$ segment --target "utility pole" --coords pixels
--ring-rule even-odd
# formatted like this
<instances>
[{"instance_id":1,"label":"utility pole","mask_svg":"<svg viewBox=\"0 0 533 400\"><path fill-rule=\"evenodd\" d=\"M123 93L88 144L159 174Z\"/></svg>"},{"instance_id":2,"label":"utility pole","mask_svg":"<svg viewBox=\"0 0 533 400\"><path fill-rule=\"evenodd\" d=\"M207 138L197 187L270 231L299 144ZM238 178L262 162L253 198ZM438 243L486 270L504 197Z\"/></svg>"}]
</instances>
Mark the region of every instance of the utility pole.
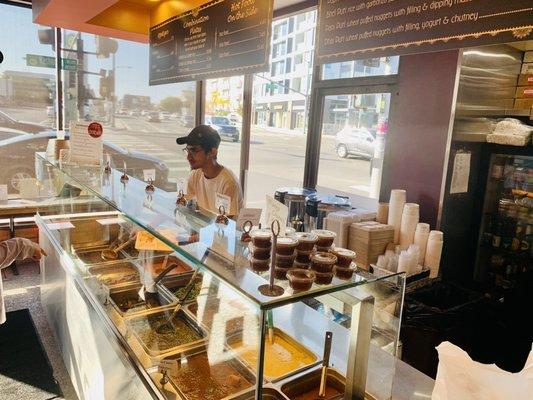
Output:
<instances>
[{"instance_id":1,"label":"utility pole","mask_svg":"<svg viewBox=\"0 0 533 400\"><path fill-rule=\"evenodd\" d=\"M85 115L85 100L85 93L84 74L85 62L83 48L83 40L78 33L77 44L77 49L76 47L78 65L77 74L77 100L78 116L79 120L84 119Z\"/></svg>"}]
</instances>

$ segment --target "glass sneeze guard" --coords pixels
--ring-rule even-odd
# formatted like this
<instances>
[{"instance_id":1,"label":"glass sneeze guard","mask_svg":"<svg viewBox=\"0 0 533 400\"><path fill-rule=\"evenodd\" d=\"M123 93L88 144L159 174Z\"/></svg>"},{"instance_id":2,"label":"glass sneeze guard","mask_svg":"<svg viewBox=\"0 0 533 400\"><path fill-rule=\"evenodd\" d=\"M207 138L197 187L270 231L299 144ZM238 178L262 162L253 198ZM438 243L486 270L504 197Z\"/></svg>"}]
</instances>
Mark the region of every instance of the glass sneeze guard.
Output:
<instances>
[{"instance_id":1,"label":"glass sneeze guard","mask_svg":"<svg viewBox=\"0 0 533 400\"><path fill-rule=\"evenodd\" d=\"M154 194L145 194L146 183L132 177L132 170L123 171L113 168L107 173L102 167L97 167L62 164L49 160L44 153L36 153L37 160L67 176L86 190L118 210L127 218L157 238L193 263L203 266L214 274L263 308L267 309L309 297L313 297L347 289L376 280L375 276L355 274L351 280L341 280L335 277L330 285L313 285L310 290L303 292L294 292L285 281L276 280L276 284L281 285L285 291L280 296L271 297L261 294L258 287L268 281L268 272L260 275L249 268L248 251L247 244L240 243L241 232L232 220L225 226L215 223L215 215L175 206L176 194L155 188ZM125 173L129 175L129 180L125 183L120 179Z\"/></svg>"}]
</instances>

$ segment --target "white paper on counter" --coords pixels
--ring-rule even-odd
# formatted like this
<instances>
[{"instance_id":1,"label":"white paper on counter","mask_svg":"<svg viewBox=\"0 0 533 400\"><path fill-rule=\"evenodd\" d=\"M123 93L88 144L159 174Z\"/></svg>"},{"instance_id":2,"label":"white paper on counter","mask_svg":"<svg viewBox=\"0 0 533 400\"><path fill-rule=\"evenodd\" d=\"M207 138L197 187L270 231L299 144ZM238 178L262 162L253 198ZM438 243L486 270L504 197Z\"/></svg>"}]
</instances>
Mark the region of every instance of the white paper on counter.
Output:
<instances>
[{"instance_id":1,"label":"white paper on counter","mask_svg":"<svg viewBox=\"0 0 533 400\"><path fill-rule=\"evenodd\" d=\"M218 192L216 192L215 195L215 207L217 213L218 211L219 213L220 207L224 207L225 215L230 215L231 211L231 197Z\"/></svg>"},{"instance_id":2,"label":"white paper on counter","mask_svg":"<svg viewBox=\"0 0 533 400\"><path fill-rule=\"evenodd\" d=\"M273 221L276 220L279 222L280 228L279 236L284 236L288 217L288 207L271 196L266 195L266 199L267 207L266 206L265 225L266 228L271 228Z\"/></svg>"},{"instance_id":3,"label":"white paper on counter","mask_svg":"<svg viewBox=\"0 0 533 400\"><path fill-rule=\"evenodd\" d=\"M8 200L8 190L7 185L3 184L1 185L0 186L0 201L4 201Z\"/></svg>"},{"instance_id":4,"label":"white paper on counter","mask_svg":"<svg viewBox=\"0 0 533 400\"><path fill-rule=\"evenodd\" d=\"M468 193L468 188L469 178L471 162L471 153L457 152L455 156L454 161L453 171L450 188L450 194Z\"/></svg>"},{"instance_id":5,"label":"white paper on counter","mask_svg":"<svg viewBox=\"0 0 533 400\"><path fill-rule=\"evenodd\" d=\"M103 141L102 136L96 138L91 136L88 131L89 123L86 123L71 121L70 126L70 162L75 164L84 165L100 165L103 155Z\"/></svg>"},{"instance_id":6,"label":"white paper on counter","mask_svg":"<svg viewBox=\"0 0 533 400\"><path fill-rule=\"evenodd\" d=\"M242 208L239 214L236 221L236 229L241 230L246 221L251 221L253 226L258 226L261 218L262 210L261 208Z\"/></svg>"},{"instance_id":7,"label":"white paper on counter","mask_svg":"<svg viewBox=\"0 0 533 400\"><path fill-rule=\"evenodd\" d=\"M533 391L533 348L530 353L523 370L517 373L512 373L502 370L494 364L483 364L473 361L467 353L458 347L448 342L443 342L436 348L439 355L439 364L433 393L431 399L436 400L513 400L531 400Z\"/></svg>"},{"instance_id":8,"label":"white paper on counter","mask_svg":"<svg viewBox=\"0 0 533 400\"><path fill-rule=\"evenodd\" d=\"M155 182L156 177L156 173L155 169L143 169L143 172L144 182L148 183L150 181Z\"/></svg>"}]
</instances>

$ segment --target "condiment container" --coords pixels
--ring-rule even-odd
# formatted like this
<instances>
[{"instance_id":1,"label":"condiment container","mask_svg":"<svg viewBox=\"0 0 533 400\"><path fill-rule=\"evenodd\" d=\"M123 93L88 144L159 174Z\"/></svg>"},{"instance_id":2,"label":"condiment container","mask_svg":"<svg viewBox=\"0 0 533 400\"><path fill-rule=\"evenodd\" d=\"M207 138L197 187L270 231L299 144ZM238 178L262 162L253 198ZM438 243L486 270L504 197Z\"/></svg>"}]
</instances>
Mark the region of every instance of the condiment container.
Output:
<instances>
[{"instance_id":1,"label":"condiment container","mask_svg":"<svg viewBox=\"0 0 533 400\"><path fill-rule=\"evenodd\" d=\"M294 235L294 236L298 241L299 242L297 248L298 251L307 252L311 251L314 247L318 241L318 237L316 234L305 232L299 232Z\"/></svg>"},{"instance_id":2,"label":"condiment container","mask_svg":"<svg viewBox=\"0 0 533 400\"><path fill-rule=\"evenodd\" d=\"M346 267L341 266L337 265L334 268L334 272L336 276L340 279L347 280L351 279L353 275L355 270L355 266L353 264Z\"/></svg>"},{"instance_id":3,"label":"condiment container","mask_svg":"<svg viewBox=\"0 0 533 400\"><path fill-rule=\"evenodd\" d=\"M309 290L316 278L316 274L314 271L303 269L292 269L286 273L289 283L292 289L297 292Z\"/></svg>"},{"instance_id":4,"label":"condiment container","mask_svg":"<svg viewBox=\"0 0 533 400\"><path fill-rule=\"evenodd\" d=\"M334 274L333 272L322 272L314 271L316 275L315 283L322 285L330 284L332 281Z\"/></svg>"},{"instance_id":5,"label":"condiment container","mask_svg":"<svg viewBox=\"0 0 533 400\"><path fill-rule=\"evenodd\" d=\"M287 255L285 256L293 255L298 244L298 240L294 238L290 237L281 237L277 239L276 253L279 255Z\"/></svg>"},{"instance_id":6,"label":"condiment container","mask_svg":"<svg viewBox=\"0 0 533 400\"><path fill-rule=\"evenodd\" d=\"M266 260L270 259L271 254L271 250L268 246L268 248L255 247L250 243L248 247L249 251L253 258L260 260Z\"/></svg>"},{"instance_id":7,"label":"condiment container","mask_svg":"<svg viewBox=\"0 0 533 400\"><path fill-rule=\"evenodd\" d=\"M327 230L320 229L314 230L310 232L318 236L317 247L323 247L321 248L329 247L332 245L337 235L335 232Z\"/></svg>"},{"instance_id":8,"label":"condiment container","mask_svg":"<svg viewBox=\"0 0 533 400\"><path fill-rule=\"evenodd\" d=\"M250 235L251 239L254 246L260 248L270 248L271 246L271 235L272 237L270 230L262 229L251 230Z\"/></svg>"},{"instance_id":9,"label":"condiment container","mask_svg":"<svg viewBox=\"0 0 533 400\"><path fill-rule=\"evenodd\" d=\"M348 249L342 248L334 248L330 250L330 252L337 257L337 265L343 267L348 267L352 263L356 256L356 252L353 251Z\"/></svg>"},{"instance_id":10,"label":"condiment container","mask_svg":"<svg viewBox=\"0 0 533 400\"><path fill-rule=\"evenodd\" d=\"M325 272L329 273L333 270L333 266L337 263L337 257L330 253L323 252L319 252L311 255L311 269L315 270L315 271L324 273Z\"/></svg>"},{"instance_id":11,"label":"condiment container","mask_svg":"<svg viewBox=\"0 0 533 400\"><path fill-rule=\"evenodd\" d=\"M276 267L289 268L293 266L296 254L294 254L287 256L281 255L277 255L276 258Z\"/></svg>"},{"instance_id":12,"label":"condiment container","mask_svg":"<svg viewBox=\"0 0 533 400\"><path fill-rule=\"evenodd\" d=\"M262 260L254 258L253 257L250 261L251 268L256 271L268 271L269 269L270 259Z\"/></svg>"},{"instance_id":13,"label":"condiment container","mask_svg":"<svg viewBox=\"0 0 533 400\"><path fill-rule=\"evenodd\" d=\"M304 263L308 264L310 262L310 258L312 253L312 251L304 251L296 250L296 261L298 261L300 263Z\"/></svg>"}]
</instances>

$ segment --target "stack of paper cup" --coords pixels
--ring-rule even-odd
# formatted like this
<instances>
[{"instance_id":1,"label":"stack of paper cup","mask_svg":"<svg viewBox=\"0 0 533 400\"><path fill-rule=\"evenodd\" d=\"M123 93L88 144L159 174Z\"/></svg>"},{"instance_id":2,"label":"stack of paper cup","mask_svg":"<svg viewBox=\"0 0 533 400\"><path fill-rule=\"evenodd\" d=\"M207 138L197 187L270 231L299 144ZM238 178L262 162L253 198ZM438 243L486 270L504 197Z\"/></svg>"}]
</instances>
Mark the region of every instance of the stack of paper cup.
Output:
<instances>
[{"instance_id":1,"label":"stack of paper cup","mask_svg":"<svg viewBox=\"0 0 533 400\"><path fill-rule=\"evenodd\" d=\"M399 241L400 247L403 250L407 249L410 245L414 243L414 239L416 227L419 221L419 205L414 203L406 203L404 206L402 216L400 230L400 237Z\"/></svg>"},{"instance_id":2,"label":"stack of paper cup","mask_svg":"<svg viewBox=\"0 0 533 400\"><path fill-rule=\"evenodd\" d=\"M399 189L395 189L391 191L389 204L388 225L394 226L394 243L397 244L399 243L401 223L402 216L404 205L406 201L406 191Z\"/></svg>"},{"instance_id":3,"label":"stack of paper cup","mask_svg":"<svg viewBox=\"0 0 533 400\"><path fill-rule=\"evenodd\" d=\"M425 257L428 238L430 230L430 225L426 223L418 223L416 227L414 239L414 244L418 245L419 249L420 249L418 262L420 266L424 264Z\"/></svg>"},{"instance_id":4,"label":"stack of paper cup","mask_svg":"<svg viewBox=\"0 0 533 400\"><path fill-rule=\"evenodd\" d=\"M430 269L430 278L436 278L438 275L443 245L443 232L439 231L430 231L429 233L426 250L425 260L424 265Z\"/></svg>"},{"instance_id":5,"label":"stack of paper cup","mask_svg":"<svg viewBox=\"0 0 533 400\"><path fill-rule=\"evenodd\" d=\"M381 203L381 201L378 205L376 220L378 222L383 224L387 224L388 223L389 203Z\"/></svg>"}]
</instances>

